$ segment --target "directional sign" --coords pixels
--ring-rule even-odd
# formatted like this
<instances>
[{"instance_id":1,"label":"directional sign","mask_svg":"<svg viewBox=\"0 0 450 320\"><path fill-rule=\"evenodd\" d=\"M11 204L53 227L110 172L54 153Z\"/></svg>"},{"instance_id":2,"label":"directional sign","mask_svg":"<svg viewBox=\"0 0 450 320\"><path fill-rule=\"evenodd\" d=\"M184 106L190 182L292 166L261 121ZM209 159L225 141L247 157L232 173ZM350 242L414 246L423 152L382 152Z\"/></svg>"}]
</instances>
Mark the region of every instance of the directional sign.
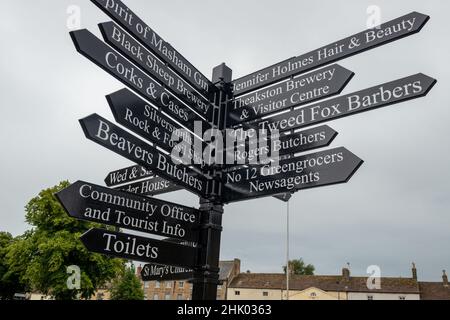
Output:
<instances>
[{"instance_id":1,"label":"directional sign","mask_svg":"<svg viewBox=\"0 0 450 320\"><path fill-rule=\"evenodd\" d=\"M250 164L254 161L261 161L261 159L271 159L276 151L279 156L295 154L311 150L329 146L338 134L335 130L326 125L324 125L299 132L286 135L282 134L276 137L263 141L259 139L250 141L247 146L236 147L232 150L227 149L227 156L232 160L227 160L227 164Z\"/></svg>"},{"instance_id":2,"label":"directional sign","mask_svg":"<svg viewBox=\"0 0 450 320\"><path fill-rule=\"evenodd\" d=\"M196 152L195 144L200 144L200 151L204 150L203 142L194 135L184 129L178 124L166 116L126 89L122 89L106 97L116 121L121 125L168 152L171 153L173 149L183 154L188 154L194 164L199 164L202 169L206 166L202 152ZM176 137L174 141L173 137Z\"/></svg>"},{"instance_id":3,"label":"directional sign","mask_svg":"<svg viewBox=\"0 0 450 320\"><path fill-rule=\"evenodd\" d=\"M105 183L108 187L112 187L139 180L145 178L154 176L154 172L147 170L141 166L132 166L126 168L114 171L109 173L105 179Z\"/></svg>"},{"instance_id":4,"label":"directional sign","mask_svg":"<svg viewBox=\"0 0 450 320\"><path fill-rule=\"evenodd\" d=\"M271 114L326 98L340 93L352 78L354 73L338 65L332 65L317 71L274 85L244 96L237 97L233 102L232 110L228 114L228 126L235 126L247 121L264 117Z\"/></svg>"},{"instance_id":5,"label":"directional sign","mask_svg":"<svg viewBox=\"0 0 450 320\"><path fill-rule=\"evenodd\" d=\"M351 56L405 37L419 32L429 19L429 16L416 12L413 12L404 16L395 19L372 29L366 30L308 53L284 61L233 81L234 92L235 96L241 95L257 89L288 78Z\"/></svg>"},{"instance_id":6,"label":"directional sign","mask_svg":"<svg viewBox=\"0 0 450 320\"><path fill-rule=\"evenodd\" d=\"M133 61L136 65L169 89L174 95L199 113L204 115L207 119L211 119L213 108L208 100L196 92L183 80L174 72L169 69L166 65L161 62L143 46L126 33L120 28L112 22L98 24L106 42L121 53L125 57Z\"/></svg>"},{"instance_id":7,"label":"directional sign","mask_svg":"<svg viewBox=\"0 0 450 320\"><path fill-rule=\"evenodd\" d=\"M257 167L249 167L227 173L225 179L225 187L231 192L224 192L224 196L227 202L233 202L266 196L269 196L298 191L298 190L347 182L362 164L362 160L344 148L337 148L329 150L289 159L281 161L276 165L266 165Z\"/></svg>"},{"instance_id":8,"label":"directional sign","mask_svg":"<svg viewBox=\"0 0 450 320\"><path fill-rule=\"evenodd\" d=\"M99 229L91 229L82 235L80 239L89 251L130 260L153 263L170 265L191 268L195 267L197 254L197 249L192 247L179 245L168 242L151 239L138 236Z\"/></svg>"},{"instance_id":9,"label":"directional sign","mask_svg":"<svg viewBox=\"0 0 450 320\"><path fill-rule=\"evenodd\" d=\"M187 280L193 278L194 274L193 275L193 270L185 268L165 265L151 264L146 264L142 269L141 273L141 277L142 281L168 281L183 280Z\"/></svg>"},{"instance_id":10,"label":"directional sign","mask_svg":"<svg viewBox=\"0 0 450 320\"><path fill-rule=\"evenodd\" d=\"M116 188L116 189L131 193L133 193L144 196L154 196L167 193L182 190L184 189L176 185L171 182L160 177L155 176L149 179L125 185Z\"/></svg>"},{"instance_id":11,"label":"directional sign","mask_svg":"<svg viewBox=\"0 0 450 320\"><path fill-rule=\"evenodd\" d=\"M421 97L426 96L435 84L436 80L423 74L417 74L401 79L397 80L360 91L328 100L269 118L253 125L260 129L284 131L302 128L312 125L344 117L409 100Z\"/></svg>"},{"instance_id":12,"label":"directional sign","mask_svg":"<svg viewBox=\"0 0 450 320\"><path fill-rule=\"evenodd\" d=\"M56 196L69 216L82 220L100 223L126 229L130 229L151 234L165 236L191 241L198 241L200 214L198 210L180 205L152 198L140 196L107 188L81 181L78 181L67 188L56 194Z\"/></svg>"},{"instance_id":13,"label":"directional sign","mask_svg":"<svg viewBox=\"0 0 450 320\"><path fill-rule=\"evenodd\" d=\"M130 9L119 0L91 0L92 2L134 37L140 41L147 48L177 72L197 90L206 95L215 91L216 87L199 71L185 58L168 43L166 42ZM187 38L192 35L186 34ZM180 32L185 32L185 30L180 30Z\"/></svg>"},{"instance_id":14,"label":"directional sign","mask_svg":"<svg viewBox=\"0 0 450 320\"><path fill-rule=\"evenodd\" d=\"M188 167L173 163L171 156L162 154L158 150L103 118L96 114L94 114L79 121L87 138L100 145L144 167L173 182L202 197L206 196L207 184L207 179Z\"/></svg>"},{"instance_id":15,"label":"directional sign","mask_svg":"<svg viewBox=\"0 0 450 320\"><path fill-rule=\"evenodd\" d=\"M193 130L194 121L201 121L206 128L209 124L197 114L186 106L173 96L154 80L153 80L114 50L100 40L87 30L82 30L74 31L70 33L77 50L81 54L136 92L144 97L161 109L167 112L184 125Z\"/></svg>"}]
</instances>

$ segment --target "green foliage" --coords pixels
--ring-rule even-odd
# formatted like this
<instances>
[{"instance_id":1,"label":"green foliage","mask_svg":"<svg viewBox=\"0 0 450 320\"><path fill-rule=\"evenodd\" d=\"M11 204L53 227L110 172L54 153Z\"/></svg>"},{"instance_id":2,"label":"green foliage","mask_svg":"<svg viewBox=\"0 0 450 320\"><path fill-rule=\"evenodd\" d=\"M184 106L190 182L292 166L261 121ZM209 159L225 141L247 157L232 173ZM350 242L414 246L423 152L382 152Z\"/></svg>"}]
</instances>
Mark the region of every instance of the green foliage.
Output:
<instances>
[{"instance_id":1,"label":"green foliage","mask_svg":"<svg viewBox=\"0 0 450 320\"><path fill-rule=\"evenodd\" d=\"M301 275L314 275L315 268L312 264L308 264L306 265L302 258L298 259L289 261L289 268L290 274ZM283 266L283 270L285 274L286 272L286 266Z\"/></svg>"},{"instance_id":2,"label":"green foliage","mask_svg":"<svg viewBox=\"0 0 450 320\"><path fill-rule=\"evenodd\" d=\"M133 265L131 268L127 268L122 275L118 277L113 281L111 289L111 300L144 300L144 292L141 283L139 279L136 275Z\"/></svg>"},{"instance_id":3,"label":"green foliage","mask_svg":"<svg viewBox=\"0 0 450 320\"><path fill-rule=\"evenodd\" d=\"M35 198L30 201L26 207L26 221L35 228L27 232L10 246L6 256L9 272L20 275L20 281L27 284L30 289L55 298L59 300L67 300L79 298L89 299L97 289L103 286L124 269L124 261L88 252L79 239L84 232L93 227L100 227L96 224L78 221L68 216L53 194L69 186L69 182L63 182L58 186L44 190ZM81 288L78 290L68 289L67 281L71 274L67 274L67 267L77 265L81 271Z\"/></svg>"},{"instance_id":4,"label":"green foliage","mask_svg":"<svg viewBox=\"0 0 450 320\"><path fill-rule=\"evenodd\" d=\"M4 232L0 232L0 299L5 299L9 300L13 298L15 293L21 292L25 291L25 287L20 281L20 274L11 272L6 262L6 256L9 251L12 244L16 241L11 234Z\"/></svg>"}]
</instances>

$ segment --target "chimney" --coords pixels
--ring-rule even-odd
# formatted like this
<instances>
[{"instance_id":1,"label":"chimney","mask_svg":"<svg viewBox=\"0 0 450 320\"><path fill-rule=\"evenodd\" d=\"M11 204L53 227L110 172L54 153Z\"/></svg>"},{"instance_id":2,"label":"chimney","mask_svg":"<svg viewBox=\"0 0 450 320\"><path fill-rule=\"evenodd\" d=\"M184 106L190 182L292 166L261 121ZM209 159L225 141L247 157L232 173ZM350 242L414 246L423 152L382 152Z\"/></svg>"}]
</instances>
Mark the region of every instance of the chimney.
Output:
<instances>
[{"instance_id":1,"label":"chimney","mask_svg":"<svg viewBox=\"0 0 450 320\"><path fill-rule=\"evenodd\" d=\"M448 279L447 274L446 276L446 272L447 271L443 270L443 276L442 274L443 283L444 287L448 287L449 286Z\"/></svg>"},{"instance_id":2,"label":"chimney","mask_svg":"<svg viewBox=\"0 0 450 320\"><path fill-rule=\"evenodd\" d=\"M349 281L350 279L350 270L347 268L343 268L342 271L342 277L345 279L343 280Z\"/></svg>"},{"instance_id":3,"label":"chimney","mask_svg":"<svg viewBox=\"0 0 450 320\"><path fill-rule=\"evenodd\" d=\"M415 263L413 261L412 266L412 278L417 281L418 277L417 279L417 271Z\"/></svg>"},{"instance_id":4,"label":"chimney","mask_svg":"<svg viewBox=\"0 0 450 320\"><path fill-rule=\"evenodd\" d=\"M239 259L234 259L234 269L235 275L237 275L241 273L241 260Z\"/></svg>"}]
</instances>

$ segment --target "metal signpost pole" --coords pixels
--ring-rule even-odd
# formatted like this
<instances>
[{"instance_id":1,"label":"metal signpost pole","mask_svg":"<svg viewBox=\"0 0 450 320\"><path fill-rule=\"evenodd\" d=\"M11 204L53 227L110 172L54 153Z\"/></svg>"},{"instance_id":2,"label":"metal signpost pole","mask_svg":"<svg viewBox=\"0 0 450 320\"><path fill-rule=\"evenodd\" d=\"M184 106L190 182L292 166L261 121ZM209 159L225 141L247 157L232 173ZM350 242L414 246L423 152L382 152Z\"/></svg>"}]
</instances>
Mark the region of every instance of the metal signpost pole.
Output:
<instances>
[{"instance_id":1,"label":"metal signpost pole","mask_svg":"<svg viewBox=\"0 0 450 320\"><path fill-rule=\"evenodd\" d=\"M215 163L210 173L214 179L210 182L208 199L200 199L200 209L202 217L199 244L200 248L198 265L202 267L194 269L194 274L192 300L217 300L217 287L219 283L219 270L220 248L222 225L222 217L224 210L224 206L221 197L222 165ZM226 104L229 103L231 96L230 84L232 79L232 71L224 64L214 68L213 75L213 82L219 90L213 95L215 111L214 109L212 122L215 129L222 131L225 127ZM215 151L222 153L222 150Z\"/></svg>"}]
</instances>

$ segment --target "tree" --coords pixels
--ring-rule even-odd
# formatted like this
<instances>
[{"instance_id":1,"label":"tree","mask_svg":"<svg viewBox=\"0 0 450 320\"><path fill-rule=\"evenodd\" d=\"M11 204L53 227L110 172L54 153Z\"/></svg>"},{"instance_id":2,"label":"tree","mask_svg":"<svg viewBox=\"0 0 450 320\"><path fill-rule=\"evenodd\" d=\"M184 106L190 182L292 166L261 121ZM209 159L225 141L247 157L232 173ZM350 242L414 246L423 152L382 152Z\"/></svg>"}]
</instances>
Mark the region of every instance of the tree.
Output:
<instances>
[{"instance_id":1,"label":"tree","mask_svg":"<svg viewBox=\"0 0 450 320\"><path fill-rule=\"evenodd\" d=\"M68 216L53 194L69 186L69 182L62 182L57 186L41 191L38 196L31 200L26 207L26 221L33 226L33 230L27 232L11 245L6 255L6 259L10 272L20 274L20 281L27 284L30 289L52 297L58 300L69 300L79 298L87 299L124 269L124 260L104 256L88 252L79 239L82 234L92 227L101 227L101 225L79 221ZM71 274L67 274L69 266L77 266L80 270L80 289L69 287Z\"/></svg>"},{"instance_id":2,"label":"tree","mask_svg":"<svg viewBox=\"0 0 450 320\"><path fill-rule=\"evenodd\" d=\"M111 300L144 300L144 292L142 288L141 283L135 272L134 266L130 266L132 267L126 269L123 274L115 279L112 284L111 289Z\"/></svg>"},{"instance_id":3,"label":"tree","mask_svg":"<svg viewBox=\"0 0 450 320\"><path fill-rule=\"evenodd\" d=\"M315 268L312 264L308 264L306 265L302 258L298 259L289 261L289 268L290 274L301 275L314 275ZM286 266L283 266L283 270L285 274L286 272Z\"/></svg>"},{"instance_id":4,"label":"tree","mask_svg":"<svg viewBox=\"0 0 450 320\"><path fill-rule=\"evenodd\" d=\"M17 293L25 291L25 287L20 281L20 275L17 273L11 272L6 262L6 256L10 249L10 246L16 241L10 233L0 232L0 300L3 299L10 300L14 297L15 293Z\"/></svg>"}]
</instances>

